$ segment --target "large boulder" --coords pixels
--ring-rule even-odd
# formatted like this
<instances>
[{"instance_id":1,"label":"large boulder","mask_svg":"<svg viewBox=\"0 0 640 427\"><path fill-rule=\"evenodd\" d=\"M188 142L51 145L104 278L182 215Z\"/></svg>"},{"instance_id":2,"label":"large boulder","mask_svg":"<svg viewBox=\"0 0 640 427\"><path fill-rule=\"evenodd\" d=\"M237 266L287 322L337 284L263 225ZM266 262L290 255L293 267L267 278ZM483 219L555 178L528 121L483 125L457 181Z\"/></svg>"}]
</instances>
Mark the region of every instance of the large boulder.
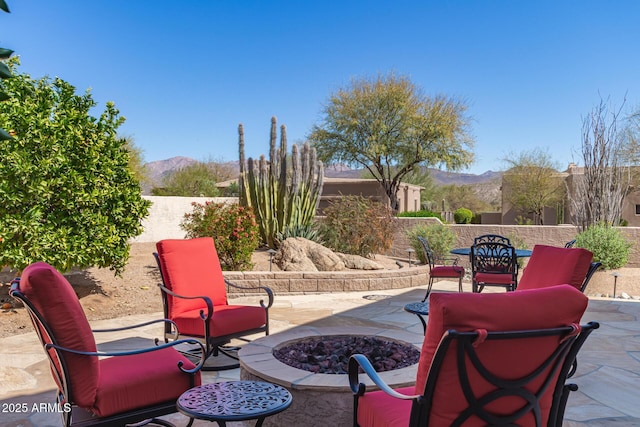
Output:
<instances>
[{"instance_id":1,"label":"large boulder","mask_svg":"<svg viewBox=\"0 0 640 427\"><path fill-rule=\"evenodd\" d=\"M277 253L274 257L274 261L282 271L340 271L348 269L363 269L368 270L384 268L373 261L359 256L336 253L329 249L317 243L307 239L299 237L286 239L281 245Z\"/></svg>"},{"instance_id":2,"label":"large boulder","mask_svg":"<svg viewBox=\"0 0 640 427\"><path fill-rule=\"evenodd\" d=\"M361 256L349 254L337 253L340 258L348 269L369 270L377 270L385 268L378 263L370 259Z\"/></svg>"},{"instance_id":3,"label":"large boulder","mask_svg":"<svg viewBox=\"0 0 640 427\"><path fill-rule=\"evenodd\" d=\"M329 249L315 242L299 237L286 239L281 245L274 259L279 268L284 271L336 271L345 270L346 268L339 256Z\"/></svg>"}]
</instances>

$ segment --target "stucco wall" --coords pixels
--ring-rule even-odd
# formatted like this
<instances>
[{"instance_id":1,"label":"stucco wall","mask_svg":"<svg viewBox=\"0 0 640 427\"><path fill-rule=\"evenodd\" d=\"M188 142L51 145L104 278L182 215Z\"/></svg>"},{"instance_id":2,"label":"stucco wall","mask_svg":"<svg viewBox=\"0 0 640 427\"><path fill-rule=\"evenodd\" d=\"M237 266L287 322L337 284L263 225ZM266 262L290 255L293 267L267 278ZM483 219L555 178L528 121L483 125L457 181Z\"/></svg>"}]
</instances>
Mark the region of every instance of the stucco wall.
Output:
<instances>
[{"instance_id":1,"label":"stucco wall","mask_svg":"<svg viewBox=\"0 0 640 427\"><path fill-rule=\"evenodd\" d=\"M484 234L498 234L513 238L513 236L522 241L528 248L532 248L536 244L562 246L567 242L575 238L579 231L577 227L570 225L539 226L495 225L482 224L482 225L471 224L465 225L449 224L456 235L456 247L469 247L473 242L474 237ZM400 227L396 233L393 246L389 253L394 256L407 257L406 249L410 246L404 232L421 222L440 222L436 219L430 218L399 218ZM627 267L636 268L640 267L640 248L636 242L640 242L640 227L618 227L622 234L632 245L629 256Z\"/></svg>"},{"instance_id":2,"label":"stucco wall","mask_svg":"<svg viewBox=\"0 0 640 427\"><path fill-rule=\"evenodd\" d=\"M192 203L205 203L206 201L221 202L236 202L238 198L213 198L191 197L159 196L142 196L146 199L152 202L148 217L141 222L144 229L143 233L132 240L133 243L156 242L163 239L181 239L185 237L185 232L179 227L185 214L192 211Z\"/></svg>"},{"instance_id":3,"label":"stucco wall","mask_svg":"<svg viewBox=\"0 0 640 427\"><path fill-rule=\"evenodd\" d=\"M184 238L185 234L180 225L185 213L191 212L193 202L203 203L210 200L217 202L236 202L238 198L201 198L145 196L152 204L149 215L143 222L144 232L131 242L155 242L162 239L173 238ZM524 242L530 249L536 244L562 246L568 241L574 239L578 232L576 227L569 225L537 226L529 226L478 224L461 225L451 224L450 226L456 234L456 247L467 247L471 245L474 237L483 234L500 234L509 237L516 236ZM387 254L403 258L407 256L406 250L409 246L404 232L419 223L440 222L433 218L398 218L400 226L394 237L393 247ZM635 242L640 242L640 227L620 227L621 232L633 245L631 250L627 267L640 268L640 249Z\"/></svg>"}]
</instances>

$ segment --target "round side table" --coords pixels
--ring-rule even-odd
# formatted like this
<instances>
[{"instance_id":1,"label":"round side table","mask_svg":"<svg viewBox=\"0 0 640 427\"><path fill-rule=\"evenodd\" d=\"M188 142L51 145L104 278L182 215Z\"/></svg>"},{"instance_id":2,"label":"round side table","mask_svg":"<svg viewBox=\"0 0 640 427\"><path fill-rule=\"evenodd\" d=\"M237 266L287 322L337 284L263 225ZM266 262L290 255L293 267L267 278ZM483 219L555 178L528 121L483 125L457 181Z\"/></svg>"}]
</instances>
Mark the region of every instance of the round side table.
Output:
<instances>
[{"instance_id":1,"label":"round side table","mask_svg":"<svg viewBox=\"0 0 640 427\"><path fill-rule=\"evenodd\" d=\"M423 316L428 316L429 312L429 301L419 302L409 303L404 306L404 310L410 313L415 314L419 318L423 326L423 330L426 334L426 322Z\"/></svg>"},{"instance_id":2,"label":"round side table","mask_svg":"<svg viewBox=\"0 0 640 427\"><path fill-rule=\"evenodd\" d=\"M228 381L208 384L195 387L185 392L178 398L177 405L178 411L191 418L190 426L193 419L199 419L217 422L219 426L225 426L227 422L257 419L255 426L261 426L265 418L283 411L291 405L292 397L288 390L278 385L266 382L256 381Z\"/></svg>"}]
</instances>

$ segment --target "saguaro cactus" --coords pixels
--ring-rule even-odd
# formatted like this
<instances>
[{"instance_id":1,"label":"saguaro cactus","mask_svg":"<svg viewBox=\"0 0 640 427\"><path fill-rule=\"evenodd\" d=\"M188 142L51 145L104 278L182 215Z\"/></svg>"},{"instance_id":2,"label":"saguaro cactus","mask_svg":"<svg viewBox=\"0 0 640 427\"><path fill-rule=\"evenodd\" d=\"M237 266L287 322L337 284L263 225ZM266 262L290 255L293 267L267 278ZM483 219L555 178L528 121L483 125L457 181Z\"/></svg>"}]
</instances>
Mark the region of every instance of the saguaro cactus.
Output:
<instances>
[{"instance_id":1,"label":"saguaro cactus","mask_svg":"<svg viewBox=\"0 0 640 427\"><path fill-rule=\"evenodd\" d=\"M314 219L323 185L323 164L317 158L315 150L306 143L299 149L293 144L290 162L287 156L286 126L281 125L280 146L276 149L277 129L277 120L272 116L270 138L269 161L262 154L257 162L252 157L245 161L244 144L244 132L242 124L238 125L240 172L239 181L240 203L253 208L256 215L262 239L270 248L275 248L278 242L277 235L288 228L310 225Z\"/></svg>"}]
</instances>

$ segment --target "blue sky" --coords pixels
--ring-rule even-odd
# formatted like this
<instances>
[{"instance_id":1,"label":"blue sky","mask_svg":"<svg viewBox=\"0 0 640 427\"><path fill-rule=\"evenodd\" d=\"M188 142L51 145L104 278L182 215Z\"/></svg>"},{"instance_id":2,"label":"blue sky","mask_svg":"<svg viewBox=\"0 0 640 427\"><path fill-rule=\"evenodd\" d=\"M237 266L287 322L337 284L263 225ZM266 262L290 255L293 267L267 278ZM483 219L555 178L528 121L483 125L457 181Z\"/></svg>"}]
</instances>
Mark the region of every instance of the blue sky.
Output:
<instances>
[{"instance_id":1,"label":"blue sky","mask_svg":"<svg viewBox=\"0 0 640 427\"><path fill-rule=\"evenodd\" d=\"M302 142L312 126L320 120L322 107L331 93L356 78L392 72L410 77L427 95L446 94L467 102L475 144L476 162L464 172L477 173L504 168L504 157L537 147L547 150L563 170L570 161L582 164L580 153L582 119L603 97L619 108L626 96L625 111L640 109L640 1L453 1L221 1L67 0L63 1L7 0L12 14L0 14L0 46L11 48L21 57L20 71L35 77L57 76L75 85L80 93L89 88L102 109L106 101L113 101L127 120L120 133L133 137L148 162L182 155L200 160L237 160L237 124L244 123L247 157L267 153L271 115L287 126L289 143Z\"/></svg>"}]
</instances>

